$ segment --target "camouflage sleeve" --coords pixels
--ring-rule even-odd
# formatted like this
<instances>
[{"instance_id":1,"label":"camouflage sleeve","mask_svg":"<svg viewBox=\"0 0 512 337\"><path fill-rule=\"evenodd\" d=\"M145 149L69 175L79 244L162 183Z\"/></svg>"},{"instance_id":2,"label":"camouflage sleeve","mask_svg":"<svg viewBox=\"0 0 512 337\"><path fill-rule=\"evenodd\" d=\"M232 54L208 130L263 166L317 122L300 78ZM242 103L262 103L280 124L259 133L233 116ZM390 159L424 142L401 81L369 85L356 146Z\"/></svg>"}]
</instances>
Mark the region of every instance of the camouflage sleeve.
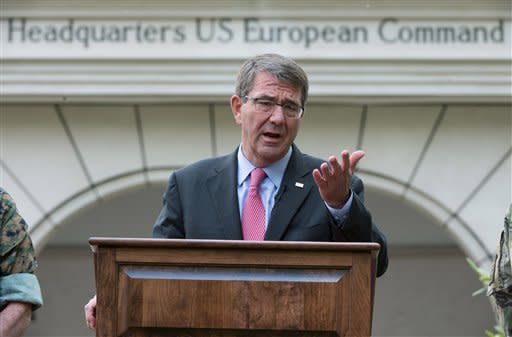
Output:
<instances>
[{"instance_id":1,"label":"camouflage sleeve","mask_svg":"<svg viewBox=\"0 0 512 337\"><path fill-rule=\"evenodd\" d=\"M37 267L37 263L33 246L27 231L27 226L23 218L18 214L16 206L12 198L4 190L0 188L0 223L1 227L0 240L0 276L4 276L17 273L33 273Z\"/></svg>"},{"instance_id":2,"label":"camouflage sleeve","mask_svg":"<svg viewBox=\"0 0 512 337\"><path fill-rule=\"evenodd\" d=\"M510 205L507 215L505 216L504 229L501 233L496 255L493 264L491 268L490 283L488 287L488 295L493 297L493 306L497 315L497 320L504 329L506 336L512 336L512 223L511 219L512 205Z\"/></svg>"}]
</instances>

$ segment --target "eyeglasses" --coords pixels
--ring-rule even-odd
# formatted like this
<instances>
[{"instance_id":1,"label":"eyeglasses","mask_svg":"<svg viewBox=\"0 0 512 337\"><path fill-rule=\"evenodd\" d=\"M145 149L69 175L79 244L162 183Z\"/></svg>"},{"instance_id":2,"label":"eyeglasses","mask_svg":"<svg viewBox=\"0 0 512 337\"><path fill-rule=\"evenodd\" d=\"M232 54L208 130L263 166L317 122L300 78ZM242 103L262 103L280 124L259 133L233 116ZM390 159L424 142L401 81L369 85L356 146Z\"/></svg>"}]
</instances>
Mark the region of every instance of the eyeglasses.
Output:
<instances>
[{"instance_id":1,"label":"eyeglasses","mask_svg":"<svg viewBox=\"0 0 512 337\"><path fill-rule=\"evenodd\" d=\"M282 109L285 116L289 118L296 118L298 119L302 117L304 112L304 108L292 102L287 102L281 104L269 98L263 97L258 97L244 96L244 101L251 100L254 104L256 112L270 115L276 108L276 106L281 106Z\"/></svg>"}]
</instances>

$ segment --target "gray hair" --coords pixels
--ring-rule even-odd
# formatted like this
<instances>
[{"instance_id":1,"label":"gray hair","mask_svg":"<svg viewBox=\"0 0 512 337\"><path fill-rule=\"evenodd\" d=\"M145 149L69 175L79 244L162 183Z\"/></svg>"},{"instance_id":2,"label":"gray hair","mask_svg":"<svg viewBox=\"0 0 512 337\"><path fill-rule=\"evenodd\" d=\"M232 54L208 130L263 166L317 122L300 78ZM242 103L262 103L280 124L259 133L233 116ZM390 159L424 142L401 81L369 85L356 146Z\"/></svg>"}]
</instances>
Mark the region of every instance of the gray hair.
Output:
<instances>
[{"instance_id":1,"label":"gray hair","mask_svg":"<svg viewBox=\"0 0 512 337\"><path fill-rule=\"evenodd\" d=\"M252 90L254 79L257 74L261 72L267 72L274 76L279 82L283 82L301 91L301 103L304 108L308 94L308 79L306 74L302 68L297 63L291 59L278 54L269 54L271 53L258 55L247 60L242 66L238 74L236 85L236 95L243 98Z\"/></svg>"}]
</instances>

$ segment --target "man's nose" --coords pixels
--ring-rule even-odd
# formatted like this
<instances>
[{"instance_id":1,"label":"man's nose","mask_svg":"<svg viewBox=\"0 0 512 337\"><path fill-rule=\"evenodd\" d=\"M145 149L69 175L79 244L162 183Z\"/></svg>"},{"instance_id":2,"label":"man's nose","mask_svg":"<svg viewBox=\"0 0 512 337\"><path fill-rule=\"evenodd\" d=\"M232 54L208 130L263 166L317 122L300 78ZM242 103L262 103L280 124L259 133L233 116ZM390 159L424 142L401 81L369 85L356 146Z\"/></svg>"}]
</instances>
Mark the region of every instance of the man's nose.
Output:
<instances>
[{"instance_id":1,"label":"man's nose","mask_svg":"<svg viewBox=\"0 0 512 337\"><path fill-rule=\"evenodd\" d=\"M282 123L285 121L286 117L284 111L284 107L276 104L270 116L270 120L275 123Z\"/></svg>"}]
</instances>

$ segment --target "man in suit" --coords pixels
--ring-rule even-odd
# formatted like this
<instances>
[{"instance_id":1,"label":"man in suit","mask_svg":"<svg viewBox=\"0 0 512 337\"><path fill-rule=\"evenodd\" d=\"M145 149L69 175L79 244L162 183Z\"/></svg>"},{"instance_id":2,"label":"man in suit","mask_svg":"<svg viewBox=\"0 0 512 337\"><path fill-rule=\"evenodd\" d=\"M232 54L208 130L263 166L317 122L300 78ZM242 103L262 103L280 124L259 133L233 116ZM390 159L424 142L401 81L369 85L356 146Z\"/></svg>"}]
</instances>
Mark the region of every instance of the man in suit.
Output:
<instances>
[{"instance_id":1,"label":"man in suit","mask_svg":"<svg viewBox=\"0 0 512 337\"><path fill-rule=\"evenodd\" d=\"M334 156L329 157L327 162L301 153L293 143L299 129L308 93L308 80L304 70L291 59L275 54L264 54L249 59L242 66L238 75L235 95L231 97L230 104L235 121L241 129L241 145L231 154L222 157L206 159L178 170L171 175L164 197L163 207L153 228L153 238L223 239L360 242L377 242L382 246L378 257L377 276L382 275L386 271L388 261L385 237L373 222L370 214L364 205L364 188L361 180L353 175L357 163L365 155L361 150L351 154L347 151L342 151L340 161ZM96 302L94 297L85 307L87 323L90 327L95 328L94 314Z\"/></svg>"}]
</instances>

